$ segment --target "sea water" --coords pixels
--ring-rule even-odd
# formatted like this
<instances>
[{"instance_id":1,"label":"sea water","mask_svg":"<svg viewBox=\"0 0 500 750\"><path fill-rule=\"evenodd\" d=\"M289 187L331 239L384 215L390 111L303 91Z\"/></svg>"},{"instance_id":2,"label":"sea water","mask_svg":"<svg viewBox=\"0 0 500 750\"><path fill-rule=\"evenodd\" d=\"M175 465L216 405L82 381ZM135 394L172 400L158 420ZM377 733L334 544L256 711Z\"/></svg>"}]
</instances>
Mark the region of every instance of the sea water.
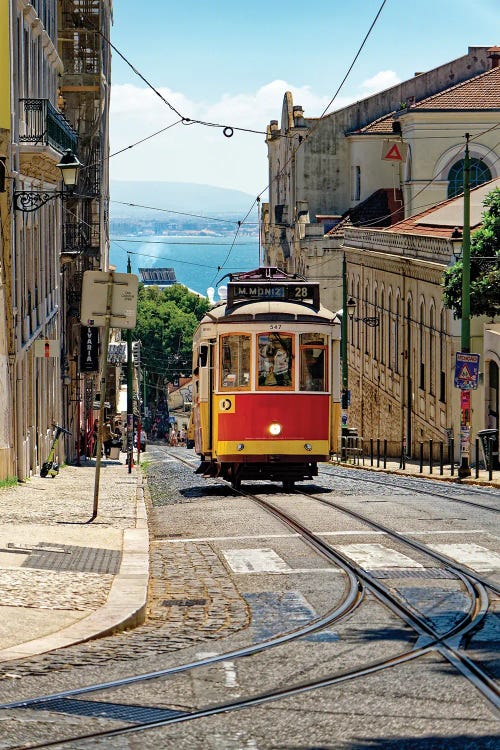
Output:
<instances>
[{"instance_id":1,"label":"sea water","mask_svg":"<svg viewBox=\"0 0 500 750\"><path fill-rule=\"evenodd\" d=\"M205 237L185 235L181 236L163 235L159 236L149 235L145 237L134 237L111 241L110 254L110 264L116 267L116 272L127 272L127 258L130 257L132 272L140 277L139 268L173 268L178 282L198 293L206 295L208 288L227 284L227 274L254 269L259 266L259 245L257 237L247 237L237 238L233 245L233 236L215 236Z\"/></svg>"}]
</instances>

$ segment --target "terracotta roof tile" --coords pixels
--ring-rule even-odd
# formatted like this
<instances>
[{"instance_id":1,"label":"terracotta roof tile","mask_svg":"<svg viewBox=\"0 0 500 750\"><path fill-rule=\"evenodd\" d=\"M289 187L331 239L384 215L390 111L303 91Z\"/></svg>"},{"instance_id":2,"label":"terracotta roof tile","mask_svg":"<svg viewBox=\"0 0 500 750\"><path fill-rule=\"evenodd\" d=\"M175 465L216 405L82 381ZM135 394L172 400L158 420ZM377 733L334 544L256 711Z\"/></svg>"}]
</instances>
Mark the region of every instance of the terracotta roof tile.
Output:
<instances>
[{"instance_id":1,"label":"terracotta roof tile","mask_svg":"<svg viewBox=\"0 0 500 750\"><path fill-rule=\"evenodd\" d=\"M404 213L404 210L401 190L387 189L379 189L357 206L348 210L342 217L339 223L328 232L326 236L332 236L343 233L346 228L356 226L367 226L375 228L380 228L387 227L398 220Z\"/></svg>"},{"instance_id":2,"label":"terracotta roof tile","mask_svg":"<svg viewBox=\"0 0 500 750\"><path fill-rule=\"evenodd\" d=\"M424 99L411 106L410 111L428 110L489 110L500 109L500 66L499 66L445 90ZM392 134L392 124L396 110L384 116L379 118L360 129L352 132L352 134ZM402 113L407 111L401 109Z\"/></svg>"}]
</instances>

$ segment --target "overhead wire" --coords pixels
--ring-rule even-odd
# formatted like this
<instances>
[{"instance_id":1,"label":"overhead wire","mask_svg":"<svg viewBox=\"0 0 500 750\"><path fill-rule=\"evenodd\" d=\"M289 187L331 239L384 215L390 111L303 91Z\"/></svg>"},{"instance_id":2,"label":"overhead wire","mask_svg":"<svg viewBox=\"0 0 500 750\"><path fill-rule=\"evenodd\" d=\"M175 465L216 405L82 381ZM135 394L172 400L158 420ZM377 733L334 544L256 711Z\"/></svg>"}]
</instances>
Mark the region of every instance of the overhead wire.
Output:
<instances>
[{"instance_id":1,"label":"overhead wire","mask_svg":"<svg viewBox=\"0 0 500 750\"><path fill-rule=\"evenodd\" d=\"M222 128L225 136L231 137L234 130L256 133L267 135L267 132L232 126L226 124L216 123L186 117L167 99L161 93L131 62L95 24L94 29L101 37L147 86L157 96L178 116L183 124L190 125L195 123L206 126ZM341 83L325 109L321 117L325 114L337 96L348 77L378 20L387 0L382 0L380 7L365 36ZM238 224L233 242L219 270L223 269L227 263L242 225L246 220L257 202L271 184L270 182L259 194L252 204L244 218ZM287 163L291 160L303 141L300 141ZM304 141L312 134L313 129L305 136Z\"/></svg>"}]
</instances>

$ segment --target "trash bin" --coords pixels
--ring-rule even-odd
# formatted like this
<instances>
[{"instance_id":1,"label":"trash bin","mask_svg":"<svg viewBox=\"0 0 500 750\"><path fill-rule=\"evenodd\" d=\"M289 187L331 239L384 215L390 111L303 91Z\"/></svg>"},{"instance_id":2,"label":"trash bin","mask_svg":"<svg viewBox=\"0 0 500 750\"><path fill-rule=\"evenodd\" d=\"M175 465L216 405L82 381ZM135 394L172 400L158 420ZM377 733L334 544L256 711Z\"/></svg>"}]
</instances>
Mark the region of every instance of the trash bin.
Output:
<instances>
[{"instance_id":1,"label":"trash bin","mask_svg":"<svg viewBox=\"0 0 500 750\"><path fill-rule=\"evenodd\" d=\"M492 470L496 470L500 469L499 456L499 436L498 429L486 429L478 431L477 435L480 440L484 464L487 470L490 470L489 462L490 454L490 443L491 445L491 456Z\"/></svg>"},{"instance_id":2,"label":"trash bin","mask_svg":"<svg viewBox=\"0 0 500 750\"><path fill-rule=\"evenodd\" d=\"M110 459L115 460L119 459L120 455L120 451L121 441L119 440L114 440L111 442L110 453Z\"/></svg>"},{"instance_id":3,"label":"trash bin","mask_svg":"<svg viewBox=\"0 0 500 750\"><path fill-rule=\"evenodd\" d=\"M347 461L349 456L354 456L356 452L358 435L358 432L356 428L351 428L344 425L341 429L341 461Z\"/></svg>"}]
</instances>

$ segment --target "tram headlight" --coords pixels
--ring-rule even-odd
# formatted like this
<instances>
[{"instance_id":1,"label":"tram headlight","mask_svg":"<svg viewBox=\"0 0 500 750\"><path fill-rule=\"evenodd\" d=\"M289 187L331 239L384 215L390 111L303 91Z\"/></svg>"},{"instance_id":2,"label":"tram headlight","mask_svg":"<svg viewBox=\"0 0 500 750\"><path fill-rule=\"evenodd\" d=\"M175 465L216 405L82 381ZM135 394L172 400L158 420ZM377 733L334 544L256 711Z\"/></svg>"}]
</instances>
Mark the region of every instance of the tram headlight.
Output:
<instances>
[{"instance_id":1,"label":"tram headlight","mask_svg":"<svg viewBox=\"0 0 500 750\"><path fill-rule=\"evenodd\" d=\"M312 445L310 443L306 443L304 446L305 450L310 452L311 450L312 452Z\"/></svg>"},{"instance_id":2,"label":"tram headlight","mask_svg":"<svg viewBox=\"0 0 500 750\"><path fill-rule=\"evenodd\" d=\"M239 451L243 451L245 446L244 445L243 443L239 443L237 446L237 450Z\"/></svg>"},{"instance_id":3,"label":"tram headlight","mask_svg":"<svg viewBox=\"0 0 500 750\"><path fill-rule=\"evenodd\" d=\"M276 422L274 422L269 425L269 431L271 435L276 436L280 435L282 430L282 425Z\"/></svg>"}]
</instances>

